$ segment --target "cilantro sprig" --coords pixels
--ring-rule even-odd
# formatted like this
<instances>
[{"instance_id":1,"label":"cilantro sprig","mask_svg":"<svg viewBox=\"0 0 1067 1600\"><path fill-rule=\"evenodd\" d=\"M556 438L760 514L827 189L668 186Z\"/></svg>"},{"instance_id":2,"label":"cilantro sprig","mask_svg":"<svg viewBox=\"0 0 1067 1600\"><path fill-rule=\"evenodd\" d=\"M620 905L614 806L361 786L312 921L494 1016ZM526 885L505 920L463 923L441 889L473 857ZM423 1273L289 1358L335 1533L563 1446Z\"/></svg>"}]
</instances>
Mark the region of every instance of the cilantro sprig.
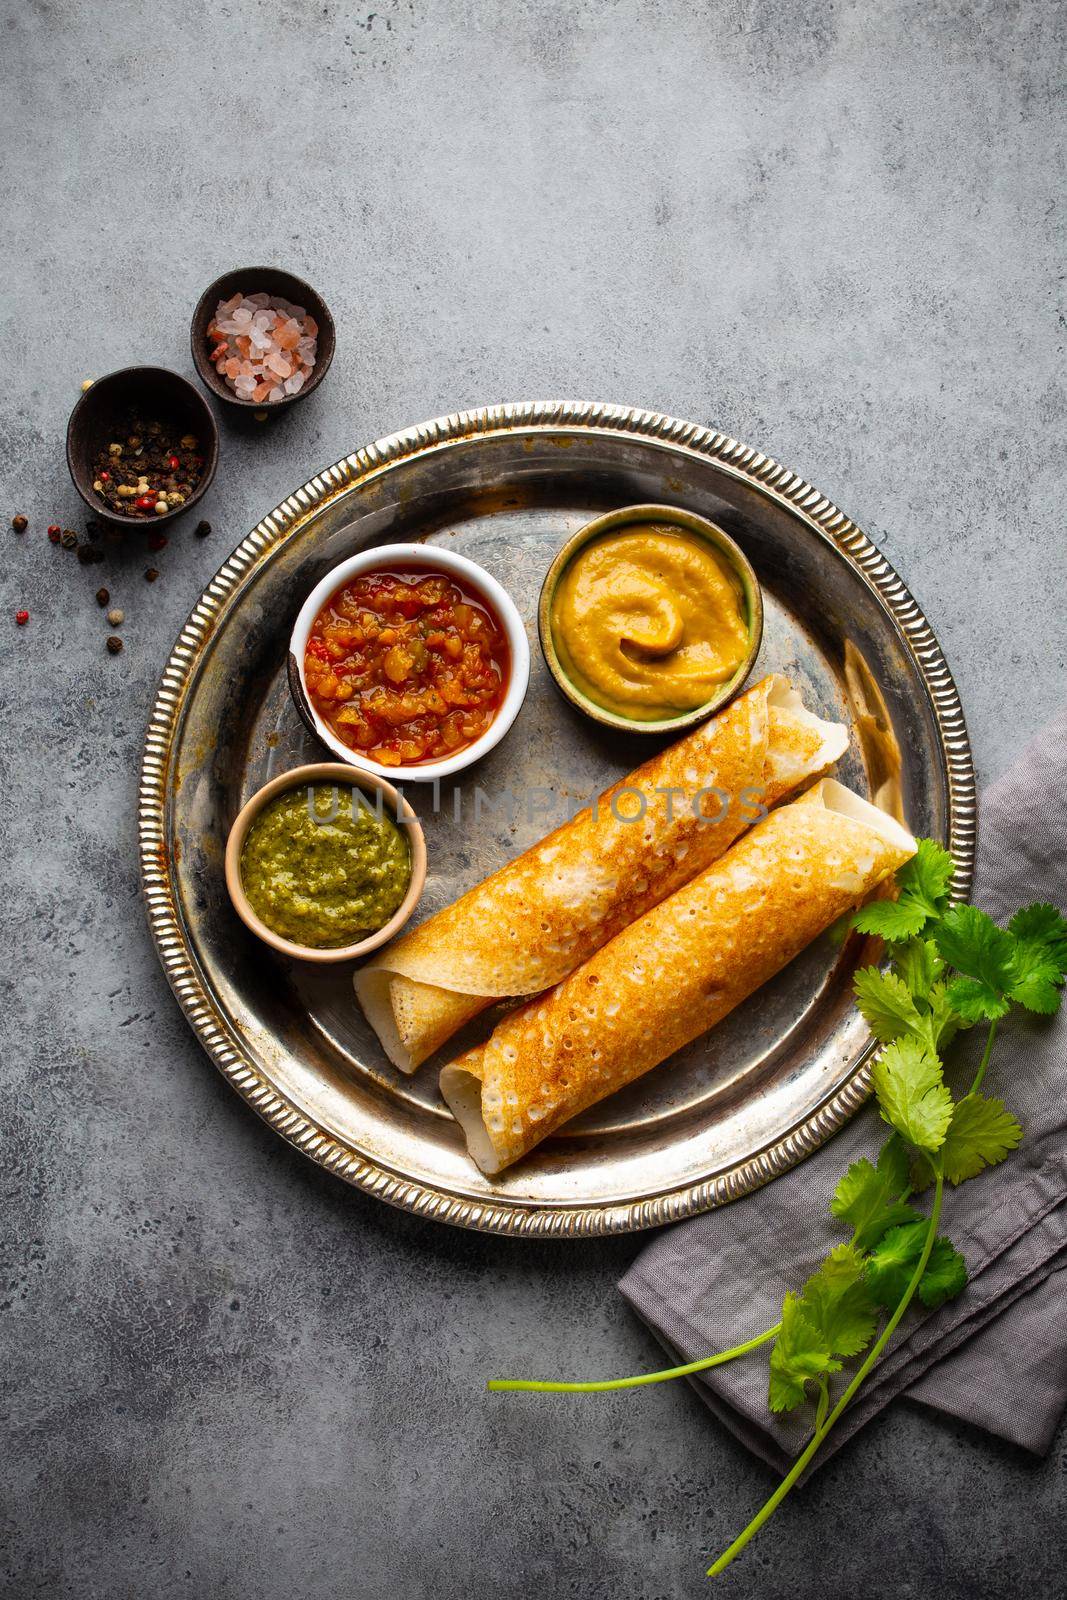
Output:
<instances>
[{"instance_id":1,"label":"cilantro sprig","mask_svg":"<svg viewBox=\"0 0 1067 1600\"><path fill-rule=\"evenodd\" d=\"M1067 920L1053 906L1037 903L1017 912L1004 928L975 906L948 904L954 867L950 853L931 839L920 839L916 854L898 873L896 898L873 900L853 915L852 927L885 940L885 963L858 970L853 984L857 1004L880 1049L870 1071L876 1104L890 1131L875 1160L859 1159L840 1178L828 1205L832 1217L852 1238L835 1246L799 1290L786 1293L778 1322L735 1347L678 1367L622 1379L582 1383L490 1380L490 1390L599 1391L637 1387L707 1370L770 1344L767 1404L775 1414L813 1406L811 1437L789 1472L756 1516L708 1570L715 1577L731 1564L788 1495L880 1358L915 1299L931 1310L959 1295L968 1283L966 1261L949 1237L939 1232L946 1185L957 1186L1005 1160L1022 1139L1022 1126L1001 1100L981 1093L999 1025L1016 1008L1047 1017L1059 1009L1067 976ZM980 1024L988 1027L981 1062L967 1090L957 1095L945 1078L945 1051L957 1033ZM913 1203L932 1188L928 1212Z\"/></svg>"}]
</instances>

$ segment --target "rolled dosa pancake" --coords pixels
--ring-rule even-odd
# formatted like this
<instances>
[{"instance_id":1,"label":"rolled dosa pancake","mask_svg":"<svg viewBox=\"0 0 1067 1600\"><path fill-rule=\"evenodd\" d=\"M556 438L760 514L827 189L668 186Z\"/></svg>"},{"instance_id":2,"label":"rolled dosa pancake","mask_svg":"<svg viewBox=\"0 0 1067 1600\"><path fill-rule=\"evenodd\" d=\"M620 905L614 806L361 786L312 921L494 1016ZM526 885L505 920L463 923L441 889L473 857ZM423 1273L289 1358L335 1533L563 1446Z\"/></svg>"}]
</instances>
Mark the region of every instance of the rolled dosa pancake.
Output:
<instances>
[{"instance_id":1,"label":"rolled dosa pancake","mask_svg":"<svg viewBox=\"0 0 1067 1600\"><path fill-rule=\"evenodd\" d=\"M847 749L847 729L812 715L784 676L771 675L737 698L724 711L648 761L551 834L385 950L354 975L357 997L393 1063L410 1073L461 1026L496 1000L537 994L554 985L624 927L724 853L758 814L758 803L769 807L830 767Z\"/></svg>"},{"instance_id":2,"label":"rolled dosa pancake","mask_svg":"<svg viewBox=\"0 0 1067 1600\"><path fill-rule=\"evenodd\" d=\"M440 1083L443 1096L465 1132L469 1152L485 1173L494 1174L517 1160L568 1119L637 1078L719 1021L915 852L915 840L899 824L834 780L825 780L742 835L725 856L612 939L554 989L503 1018L487 1041L442 1069Z\"/></svg>"}]
</instances>

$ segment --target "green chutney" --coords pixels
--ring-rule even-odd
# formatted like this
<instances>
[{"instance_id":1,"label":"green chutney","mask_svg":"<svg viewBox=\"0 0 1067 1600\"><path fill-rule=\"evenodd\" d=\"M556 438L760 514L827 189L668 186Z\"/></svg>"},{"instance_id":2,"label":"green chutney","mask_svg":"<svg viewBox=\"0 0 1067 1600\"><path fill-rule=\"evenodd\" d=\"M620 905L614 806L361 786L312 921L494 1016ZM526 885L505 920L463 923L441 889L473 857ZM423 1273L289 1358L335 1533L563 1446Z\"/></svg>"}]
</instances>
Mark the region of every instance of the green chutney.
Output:
<instances>
[{"instance_id":1,"label":"green chutney","mask_svg":"<svg viewBox=\"0 0 1067 1600\"><path fill-rule=\"evenodd\" d=\"M254 912L272 930L289 941L314 948L336 948L357 942L382 928L402 903L411 879L411 854L406 834L390 816L384 799L341 784L304 785L277 794L253 819L243 847L240 864L241 883Z\"/></svg>"}]
</instances>

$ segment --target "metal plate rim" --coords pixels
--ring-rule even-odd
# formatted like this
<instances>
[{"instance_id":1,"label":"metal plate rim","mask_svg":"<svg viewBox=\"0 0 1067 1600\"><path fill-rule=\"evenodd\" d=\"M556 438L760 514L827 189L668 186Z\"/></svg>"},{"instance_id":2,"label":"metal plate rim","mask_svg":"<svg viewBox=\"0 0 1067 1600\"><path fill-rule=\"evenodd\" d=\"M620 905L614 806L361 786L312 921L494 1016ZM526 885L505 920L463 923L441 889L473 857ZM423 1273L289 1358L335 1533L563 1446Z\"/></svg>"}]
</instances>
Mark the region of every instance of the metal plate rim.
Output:
<instances>
[{"instance_id":1,"label":"metal plate rim","mask_svg":"<svg viewBox=\"0 0 1067 1600\"><path fill-rule=\"evenodd\" d=\"M500 432L604 432L628 434L706 459L784 504L834 547L870 586L907 648L934 709L949 792L949 842L958 865L952 898L965 898L973 875L977 828L975 776L964 716L955 683L931 626L887 558L832 501L789 469L725 434L655 412L592 402L559 400L510 403L447 415L379 439L317 474L263 518L232 552L194 606L164 667L147 724L140 777L138 825L141 881L149 928L167 979L184 1013L211 1059L234 1088L273 1129L304 1154L364 1191L416 1215L482 1231L532 1237L581 1237L635 1231L674 1222L738 1198L768 1182L812 1153L846 1122L870 1093L870 1049L860 1058L853 1073L814 1113L768 1147L713 1178L639 1201L586 1207L534 1205L509 1201L492 1204L463 1199L401 1177L335 1138L282 1096L242 1051L239 1039L201 981L200 968L178 912L167 842L173 748L190 688L211 638L259 565L329 502L412 457Z\"/></svg>"}]
</instances>

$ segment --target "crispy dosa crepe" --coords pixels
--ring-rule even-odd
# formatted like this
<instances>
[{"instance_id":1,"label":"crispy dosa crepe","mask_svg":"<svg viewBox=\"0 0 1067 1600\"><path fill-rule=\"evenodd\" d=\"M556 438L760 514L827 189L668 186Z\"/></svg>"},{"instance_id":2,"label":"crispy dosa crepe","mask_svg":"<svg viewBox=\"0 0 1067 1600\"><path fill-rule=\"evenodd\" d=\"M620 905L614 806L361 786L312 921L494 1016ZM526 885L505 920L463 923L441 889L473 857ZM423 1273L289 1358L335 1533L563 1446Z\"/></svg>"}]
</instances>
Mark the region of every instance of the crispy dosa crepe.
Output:
<instances>
[{"instance_id":1,"label":"crispy dosa crepe","mask_svg":"<svg viewBox=\"0 0 1067 1600\"><path fill-rule=\"evenodd\" d=\"M556 984L610 938L720 856L758 815L759 802L768 808L827 769L843 754L849 737L843 725L815 718L785 677L773 674L733 701L726 710L650 760L549 836L383 951L355 975L356 994L392 1062L409 1073L466 1022L499 998L530 997Z\"/></svg>"},{"instance_id":2,"label":"crispy dosa crepe","mask_svg":"<svg viewBox=\"0 0 1067 1600\"><path fill-rule=\"evenodd\" d=\"M825 780L742 835L725 856L619 934L554 989L502 1019L487 1042L442 1069L441 1092L465 1132L470 1154L486 1174L494 1174L520 1158L565 1121L637 1078L719 1021L915 852L915 839L899 824L833 780Z\"/></svg>"}]
</instances>

